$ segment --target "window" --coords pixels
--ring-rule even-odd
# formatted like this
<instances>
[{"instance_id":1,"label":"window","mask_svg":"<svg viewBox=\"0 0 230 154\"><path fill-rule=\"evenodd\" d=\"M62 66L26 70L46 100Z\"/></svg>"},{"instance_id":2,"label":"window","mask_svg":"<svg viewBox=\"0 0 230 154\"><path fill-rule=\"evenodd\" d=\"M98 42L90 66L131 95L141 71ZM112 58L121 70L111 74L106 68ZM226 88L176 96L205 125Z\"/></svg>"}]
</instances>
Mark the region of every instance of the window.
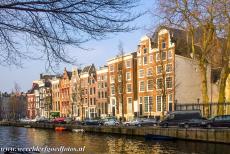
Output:
<instances>
[{"instance_id":1,"label":"window","mask_svg":"<svg viewBox=\"0 0 230 154\"><path fill-rule=\"evenodd\" d=\"M172 72L172 64L166 64L166 71L167 73Z\"/></svg>"},{"instance_id":2,"label":"window","mask_svg":"<svg viewBox=\"0 0 230 154\"><path fill-rule=\"evenodd\" d=\"M172 77L166 77L166 88L172 88Z\"/></svg>"},{"instance_id":3,"label":"window","mask_svg":"<svg viewBox=\"0 0 230 154\"><path fill-rule=\"evenodd\" d=\"M144 97L144 110L145 112L149 112L149 106L148 97Z\"/></svg>"},{"instance_id":4,"label":"window","mask_svg":"<svg viewBox=\"0 0 230 154\"><path fill-rule=\"evenodd\" d=\"M140 81L139 86L139 91L144 91L145 89L144 85L144 81Z\"/></svg>"},{"instance_id":5,"label":"window","mask_svg":"<svg viewBox=\"0 0 230 154\"><path fill-rule=\"evenodd\" d=\"M153 80L151 79L152 80L148 80L147 88L149 90L147 91L152 90L153 90Z\"/></svg>"},{"instance_id":6,"label":"window","mask_svg":"<svg viewBox=\"0 0 230 154\"><path fill-rule=\"evenodd\" d=\"M127 61L126 62L126 68L131 68L131 61L129 60Z\"/></svg>"},{"instance_id":7,"label":"window","mask_svg":"<svg viewBox=\"0 0 230 154\"><path fill-rule=\"evenodd\" d=\"M132 92L131 84L127 84L126 88L128 89L125 91L129 92Z\"/></svg>"},{"instance_id":8,"label":"window","mask_svg":"<svg viewBox=\"0 0 230 154\"><path fill-rule=\"evenodd\" d=\"M104 81L107 81L107 75L104 76Z\"/></svg>"},{"instance_id":9,"label":"window","mask_svg":"<svg viewBox=\"0 0 230 154\"><path fill-rule=\"evenodd\" d=\"M149 58L149 63L152 63L153 61L153 55L150 55Z\"/></svg>"},{"instance_id":10,"label":"window","mask_svg":"<svg viewBox=\"0 0 230 154\"><path fill-rule=\"evenodd\" d=\"M127 98L128 109L128 113L132 113L132 98L130 97Z\"/></svg>"},{"instance_id":11,"label":"window","mask_svg":"<svg viewBox=\"0 0 230 154\"><path fill-rule=\"evenodd\" d=\"M140 56L138 59L138 64L141 65L142 65L142 60Z\"/></svg>"},{"instance_id":12,"label":"window","mask_svg":"<svg viewBox=\"0 0 230 154\"><path fill-rule=\"evenodd\" d=\"M148 68L147 72L147 76L152 76L153 74L153 69L152 68Z\"/></svg>"},{"instance_id":13,"label":"window","mask_svg":"<svg viewBox=\"0 0 230 154\"><path fill-rule=\"evenodd\" d=\"M98 92L98 98L100 98L100 92Z\"/></svg>"},{"instance_id":14,"label":"window","mask_svg":"<svg viewBox=\"0 0 230 154\"><path fill-rule=\"evenodd\" d=\"M161 56L162 60L166 60L166 52L162 52L162 58Z\"/></svg>"},{"instance_id":15,"label":"window","mask_svg":"<svg viewBox=\"0 0 230 154\"><path fill-rule=\"evenodd\" d=\"M110 65L110 72L113 72L114 70L114 69L113 65Z\"/></svg>"},{"instance_id":16,"label":"window","mask_svg":"<svg viewBox=\"0 0 230 154\"><path fill-rule=\"evenodd\" d=\"M105 82L104 85L105 88L107 88L107 82Z\"/></svg>"},{"instance_id":17,"label":"window","mask_svg":"<svg viewBox=\"0 0 230 154\"><path fill-rule=\"evenodd\" d=\"M169 94L168 97L168 110L171 111L172 111L172 94Z\"/></svg>"},{"instance_id":18,"label":"window","mask_svg":"<svg viewBox=\"0 0 230 154\"><path fill-rule=\"evenodd\" d=\"M143 64L146 65L147 63L147 56L144 56L143 59Z\"/></svg>"},{"instance_id":19,"label":"window","mask_svg":"<svg viewBox=\"0 0 230 154\"><path fill-rule=\"evenodd\" d=\"M98 83L98 89L102 88L101 87L101 83Z\"/></svg>"},{"instance_id":20,"label":"window","mask_svg":"<svg viewBox=\"0 0 230 154\"><path fill-rule=\"evenodd\" d=\"M115 82L114 75L111 75L110 79L110 83L114 83Z\"/></svg>"},{"instance_id":21,"label":"window","mask_svg":"<svg viewBox=\"0 0 230 154\"><path fill-rule=\"evenodd\" d=\"M144 76L144 71L145 70L141 69L139 71L139 78L143 78Z\"/></svg>"},{"instance_id":22,"label":"window","mask_svg":"<svg viewBox=\"0 0 230 154\"><path fill-rule=\"evenodd\" d=\"M169 50L168 53L167 58L170 59L172 58L172 50Z\"/></svg>"},{"instance_id":23,"label":"window","mask_svg":"<svg viewBox=\"0 0 230 154\"><path fill-rule=\"evenodd\" d=\"M103 91L101 92L102 98L104 98L104 94Z\"/></svg>"},{"instance_id":24,"label":"window","mask_svg":"<svg viewBox=\"0 0 230 154\"><path fill-rule=\"evenodd\" d=\"M163 85L163 79L162 78L158 78L157 81L157 89L161 89Z\"/></svg>"},{"instance_id":25,"label":"window","mask_svg":"<svg viewBox=\"0 0 230 154\"><path fill-rule=\"evenodd\" d=\"M126 80L131 80L131 73L130 72L126 72Z\"/></svg>"},{"instance_id":26,"label":"window","mask_svg":"<svg viewBox=\"0 0 230 154\"><path fill-rule=\"evenodd\" d=\"M166 44L165 40L162 40L162 44L161 45L162 49L165 49L166 48Z\"/></svg>"},{"instance_id":27,"label":"window","mask_svg":"<svg viewBox=\"0 0 230 154\"><path fill-rule=\"evenodd\" d=\"M156 100L157 108L157 112L161 112L162 108L161 103L162 105L162 99L161 101L162 97L160 96L156 96Z\"/></svg>"},{"instance_id":28,"label":"window","mask_svg":"<svg viewBox=\"0 0 230 154\"><path fill-rule=\"evenodd\" d=\"M115 89L114 85L111 85L111 95L114 95L115 93Z\"/></svg>"},{"instance_id":29,"label":"window","mask_svg":"<svg viewBox=\"0 0 230 154\"><path fill-rule=\"evenodd\" d=\"M162 66L157 66L157 74L161 74L162 72Z\"/></svg>"},{"instance_id":30,"label":"window","mask_svg":"<svg viewBox=\"0 0 230 154\"><path fill-rule=\"evenodd\" d=\"M107 92L105 92L104 96L105 94L105 98L107 98Z\"/></svg>"},{"instance_id":31,"label":"window","mask_svg":"<svg viewBox=\"0 0 230 154\"><path fill-rule=\"evenodd\" d=\"M99 75L97 79L99 82L101 79L101 77Z\"/></svg>"}]
</instances>

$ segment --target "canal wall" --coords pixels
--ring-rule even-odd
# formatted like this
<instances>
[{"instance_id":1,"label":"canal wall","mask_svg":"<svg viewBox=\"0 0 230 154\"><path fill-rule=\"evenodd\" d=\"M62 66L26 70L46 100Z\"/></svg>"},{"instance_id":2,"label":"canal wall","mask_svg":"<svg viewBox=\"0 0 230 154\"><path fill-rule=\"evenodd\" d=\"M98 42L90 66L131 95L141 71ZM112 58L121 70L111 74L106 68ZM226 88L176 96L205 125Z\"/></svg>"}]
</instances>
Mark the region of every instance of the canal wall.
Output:
<instances>
[{"instance_id":1,"label":"canal wall","mask_svg":"<svg viewBox=\"0 0 230 154\"><path fill-rule=\"evenodd\" d=\"M113 126L107 127L109 126L83 126L67 124L53 124L37 123L25 124L27 123L7 122L0 122L0 125L8 126L25 127L39 128L46 129L55 129L55 127L61 126L66 128L68 130L78 129L82 129L86 132L99 133L104 133L121 134L125 135L142 136L153 136L155 135L166 136L178 139L189 140L199 141L210 142L223 143L230 144L230 129L218 128L220 129L213 129L191 128L172 128L150 127L137 127Z\"/></svg>"}]
</instances>

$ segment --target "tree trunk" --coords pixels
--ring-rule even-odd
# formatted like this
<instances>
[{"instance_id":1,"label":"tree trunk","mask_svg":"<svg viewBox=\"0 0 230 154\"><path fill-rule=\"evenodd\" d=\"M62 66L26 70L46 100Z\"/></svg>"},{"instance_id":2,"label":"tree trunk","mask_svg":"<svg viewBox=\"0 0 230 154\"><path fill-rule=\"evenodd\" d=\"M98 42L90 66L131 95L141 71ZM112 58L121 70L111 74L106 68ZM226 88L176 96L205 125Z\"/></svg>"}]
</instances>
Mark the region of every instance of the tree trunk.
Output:
<instances>
[{"instance_id":1,"label":"tree trunk","mask_svg":"<svg viewBox=\"0 0 230 154\"><path fill-rule=\"evenodd\" d=\"M219 102L218 107L218 115L223 115L224 113L224 104L223 104L225 101L225 93L226 85L226 81L229 75L229 69L228 64L229 63L225 64L221 72L220 77L219 91L218 104Z\"/></svg>"},{"instance_id":2,"label":"tree trunk","mask_svg":"<svg viewBox=\"0 0 230 154\"><path fill-rule=\"evenodd\" d=\"M207 68L202 60L201 62L200 60L200 65L199 65L201 73L201 83L202 81L201 86L202 96L203 106L204 104L203 109L203 115L204 117L208 117L209 111L209 105L208 107L209 99L208 94L207 79Z\"/></svg>"}]
</instances>

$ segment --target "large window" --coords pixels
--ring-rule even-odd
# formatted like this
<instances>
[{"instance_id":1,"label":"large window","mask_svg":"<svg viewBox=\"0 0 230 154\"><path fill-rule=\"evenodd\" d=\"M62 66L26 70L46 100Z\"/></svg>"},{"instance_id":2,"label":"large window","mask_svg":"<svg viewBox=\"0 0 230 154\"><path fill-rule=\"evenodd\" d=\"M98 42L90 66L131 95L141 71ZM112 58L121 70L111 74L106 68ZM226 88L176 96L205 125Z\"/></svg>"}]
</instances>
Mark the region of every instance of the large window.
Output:
<instances>
[{"instance_id":1,"label":"large window","mask_svg":"<svg viewBox=\"0 0 230 154\"><path fill-rule=\"evenodd\" d=\"M148 84L147 85L148 91L151 90L153 90L153 79L149 80L148 79Z\"/></svg>"},{"instance_id":2,"label":"large window","mask_svg":"<svg viewBox=\"0 0 230 154\"><path fill-rule=\"evenodd\" d=\"M166 87L168 88L172 88L172 77L166 77Z\"/></svg>"},{"instance_id":3,"label":"large window","mask_svg":"<svg viewBox=\"0 0 230 154\"><path fill-rule=\"evenodd\" d=\"M144 85L144 81L140 81L139 84L139 91L143 92L145 89Z\"/></svg>"},{"instance_id":4,"label":"large window","mask_svg":"<svg viewBox=\"0 0 230 154\"><path fill-rule=\"evenodd\" d=\"M119 83L118 86L118 90L119 94L122 94L122 88L123 88L121 83Z\"/></svg>"},{"instance_id":5,"label":"large window","mask_svg":"<svg viewBox=\"0 0 230 154\"><path fill-rule=\"evenodd\" d=\"M160 53L156 53L156 61L160 61Z\"/></svg>"},{"instance_id":6,"label":"large window","mask_svg":"<svg viewBox=\"0 0 230 154\"><path fill-rule=\"evenodd\" d=\"M162 73L162 69L163 69L161 65L159 66L157 66L157 74L161 74Z\"/></svg>"},{"instance_id":7,"label":"large window","mask_svg":"<svg viewBox=\"0 0 230 154\"><path fill-rule=\"evenodd\" d=\"M131 73L130 72L126 72L126 80L131 80Z\"/></svg>"},{"instance_id":8,"label":"large window","mask_svg":"<svg viewBox=\"0 0 230 154\"><path fill-rule=\"evenodd\" d=\"M132 85L131 84L127 84L126 89L126 91L130 93L131 91L132 93Z\"/></svg>"},{"instance_id":9,"label":"large window","mask_svg":"<svg viewBox=\"0 0 230 154\"><path fill-rule=\"evenodd\" d=\"M141 69L139 71L139 78L143 78L144 76L144 71L145 70Z\"/></svg>"},{"instance_id":10,"label":"large window","mask_svg":"<svg viewBox=\"0 0 230 154\"><path fill-rule=\"evenodd\" d=\"M166 71L167 73L172 72L172 64L166 64Z\"/></svg>"},{"instance_id":11,"label":"large window","mask_svg":"<svg viewBox=\"0 0 230 154\"><path fill-rule=\"evenodd\" d=\"M156 96L156 100L157 108L157 112L161 112L162 108L162 97L160 96Z\"/></svg>"},{"instance_id":12,"label":"large window","mask_svg":"<svg viewBox=\"0 0 230 154\"><path fill-rule=\"evenodd\" d=\"M118 76L118 82L121 82L122 80L122 75L120 73Z\"/></svg>"},{"instance_id":13,"label":"large window","mask_svg":"<svg viewBox=\"0 0 230 154\"><path fill-rule=\"evenodd\" d=\"M162 78L158 78L157 81L157 89L162 89L163 83L163 79Z\"/></svg>"}]
</instances>

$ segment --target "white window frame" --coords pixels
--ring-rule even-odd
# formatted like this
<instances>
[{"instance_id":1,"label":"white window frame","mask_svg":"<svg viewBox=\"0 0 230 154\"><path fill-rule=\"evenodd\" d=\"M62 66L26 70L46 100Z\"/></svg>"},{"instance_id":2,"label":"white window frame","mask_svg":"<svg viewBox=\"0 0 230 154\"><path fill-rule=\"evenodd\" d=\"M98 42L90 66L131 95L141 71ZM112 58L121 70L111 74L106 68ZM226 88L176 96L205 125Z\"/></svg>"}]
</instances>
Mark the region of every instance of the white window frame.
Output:
<instances>
[{"instance_id":1,"label":"white window frame","mask_svg":"<svg viewBox=\"0 0 230 154\"><path fill-rule=\"evenodd\" d=\"M127 83L126 86L126 93L130 93L132 93L132 84L131 83ZM128 85L130 85L131 89L131 91L129 92L128 89Z\"/></svg>"},{"instance_id":2,"label":"white window frame","mask_svg":"<svg viewBox=\"0 0 230 154\"><path fill-rule=\"evenodd\" d=\"M115 95L116 91L115 93L115 86L116 85L111 85L110 87L111 93L111 95ZM114 90L114 93L112 93L112 86L113 86Z\"/></svg>"},{"instance_id":3,"label":"white window frame","mask_svg":"<svg viewBox=\"0 0 230 154\"><path fill-rule=\"evenodd\" d=\"M147 75L149 78L149 76L153 76L153 68L151 67L147 69ZM149 70L151 70L152 74L150 75L149 74Z\"/></svg>"},{"instance_id":4,"label":"white window frame","mask_svg":"<svg viewBox=\"0 0 230 154\"><path fill-rule=\"evenodd\" d=\"M127 81L131 80L132 76L131 78L131 72L126 72L126 80L129 80ZM128 73L130 78L128 79L127 77L129 76L127 75Z\"/></svg>"},{"instance_id":5,"label":"white window frame","mask_svg":"<svg viewBox=\"0 0 230 154\"><path fill-rule=\"evenodd\" d=\"M162 39L161 46L162 49L166 49L166 42L167 41L163 40ZM165 47L163 48L163 42L165 45Z\"/></svg>"},{"instance_id":6,"label":"white window frame","mask_svg":"<svg viewBox=\"0 0 230 154\"><path fill-rule=\"evenodd\" d=\"M165 64L165 72L167 73L171 73L173 71L173 67L172 63L167 63L169 64ZM167 66L170 65L171 65L171 68L172 70L168 72L167 70Z\"/></svg>"},{"instance_id":7,"label":"white window frame","mask_svg":"<svg viewBox=\"0 0 230 154\"><path fill-rule=\"evenodd\" d=\"M144 92L145 91L145 81L143 80L141 81L139 81L139 93L140 92ZM143 82L144 84L144 90L142 91L141 90L141 84L140 83Z\"/></svg>"},{"instance_id":8,"label":"white window frame","mask_svg":"<svg viewBox=\"0 0 230 154\"><path fill-rule=\"evenodd\" d=\"M167 59L167 52L166 51L162 51L161 53L161 57L162 61L166 61ZM163 53L165 53L165 59L163 59Z\"/></svg>"},{"instance_id":9,"label":"white window frame","mask_svg":"<svg viewBox=\"0 0 230 154\"><path fill-rule=\"evenodd\" d=\"M172 89L173 87L173 77L171 76L166 76L165 79L165 85L167 89ZM171 78L172 80L171 79L172 87L170 88L167 87L167 78Z\"/></svg>"},{"instance_id":10,"label":"white window frame","mask_svg":"<svg viewBox=\"0 0 230 154\"><path fill-rule=\"evenodd\" d=\"M126 63L126 68L131 68L131 60L127 60ZM130 66L128 66L128 63L130 63Z\"/></svg>"},{"instance_id":11,"label":"white window frame","mask_svg":"<svg viewBox=\"0 0 230 154\"><path fill-rule=\"evenodd\" d=\"M144 69L139 69L138 72L138 78L144 78ZM143 75L141 77L140 75L140 71L143 71Z\"/></svg>"},{"instance_id":12,"label":"white window frame","mask_svg":"<svg viewBox=\"0 0 230 154\"><path fill-rule=\"evenodd\" d=\"M147 91L153 91L154 87L154 83L153 79L150 79L148 81L147 79ZM149 86L148 85L149 85L149 81L152 80L153 83L152 84L153 88L152 86L152 90L149 90Z\"/></svg>"},{"instance_id":13,"label":"white window frame","mask_svg":"<svg viewBox=\"0 0 230 154\"><path fill-rule=\"evenodd\" d=\"M156 73L157 75L161 75L163 71L163 66L161 65L157 65L156 68ZM161 72L159 74L158 71L158 67L161 67Z\"/></svg>"},{"instance_id":14,"label":"white window frame","mask_svg":"<svg viewBox=\"0 0 230 154\"><path fill-rule=\"evenodd\" d=\"M158 78L156 80L156 88L157 90L161 90L163 86L163 82L164 82L162 77ZM158 79L162 79L162 87L160 88L158 88L157 81Z\"/></svg>"}]
</instances>

